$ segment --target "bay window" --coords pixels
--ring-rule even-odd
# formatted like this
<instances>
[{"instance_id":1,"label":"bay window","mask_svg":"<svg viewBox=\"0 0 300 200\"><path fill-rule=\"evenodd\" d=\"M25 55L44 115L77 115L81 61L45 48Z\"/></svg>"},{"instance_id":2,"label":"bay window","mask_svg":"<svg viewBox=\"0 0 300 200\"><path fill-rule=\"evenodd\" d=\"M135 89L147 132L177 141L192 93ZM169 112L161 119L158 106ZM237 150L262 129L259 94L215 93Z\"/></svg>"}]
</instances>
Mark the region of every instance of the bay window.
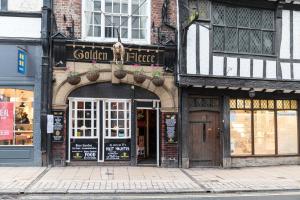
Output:
<instances>
[{"instance_id":1,"label":"bay window","mask_svg":"<svg viewBox=\"0 0 300 200\"><path fill-rule=\"evenodd\" d=\"M119 34L120 38L124 41L136 41L147 42L149 37L149 19L149 7L150 5L149 0L87 0L83 2L83 18L84 18L82 26L83 28L83 39L92 40L97 40L115 41Z\"/></svg>"},{"instance_id":2,"label":"bay window","mask_svg":"<svg viewBox=\"0 0 300 200\"><path fill-rule=\"evenodd\" d=\"M233 156L269 155L281 155L298 154L298 136L297 109L298 105L296 100L281 100L237 99L230 99L230 132L231 154Z\"/></svg>"}]
</instances>

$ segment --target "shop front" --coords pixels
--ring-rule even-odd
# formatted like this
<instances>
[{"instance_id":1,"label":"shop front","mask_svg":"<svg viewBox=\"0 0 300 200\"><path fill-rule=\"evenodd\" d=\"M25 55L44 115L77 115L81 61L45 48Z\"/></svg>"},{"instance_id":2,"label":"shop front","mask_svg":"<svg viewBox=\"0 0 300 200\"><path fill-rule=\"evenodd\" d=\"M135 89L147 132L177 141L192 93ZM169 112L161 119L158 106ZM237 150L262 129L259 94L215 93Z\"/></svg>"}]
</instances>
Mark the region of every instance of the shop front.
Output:
<instances>
[{"instance_id":1,"label":"shop front","mask_svg":"<svg viewBox=\"0 0 300 200\"><path fill-rule=\"evenodd\" d=\"M1 45L0 50L2 52L0 56L0 69L1 73L0 82L0 165L20 165L24 166L41 165L41 143L40 118L40 83L36 73L40 67L41 63L40 53L41 51L41 47L37 45L21 45L19 46L11 44L12 45Z\"/></svg>"},{"instance_id":2,"label":"shop front","mask_svg":"<svg viewBox=\"0 0 300 200\"><path fill-rule=\"evenodd\" d=\"M66 66L59 66L54 68L54 76L55 80L52 106L54 117L58 119L57 113L61 113L60 124L61 129L56 134L62 136L55 140L56 130L53 134L52 150L53 164L58 165L66 164L71 165L142 165L178 167L178 145L176 137L177 99L177 90L174 84L173 73L164 71L165 49L157 47L125 46L124 64L112 62L113 58L111 47L105 46L104 44L72 43L67 42L65 48L65 56L61 59L66 61ZM68 75L70 71L78 73L81 82L73 85L68 82ZM91 68L97 68L99 75L96 80L92 81L87 78ZM152 74L160 74L164 84L158 86L153 83ZM125 72L125 77L121 78L115 74L122 68ZM144 75L145 80L141 82L136 78L138 73ZM165 122L173 121L170 127Z\"/></svg>"},{"instance_id":3,"label":"shop front","mask_svg":"<svg viewBox=\"0 0 300 200\"><path fill-rule=\"evenodd\" d=\"M299 147L299 94L271 93L261 91L251 92L239 90L203 89L192 88L188 90L185 102L188 108L183 117L188 119L188 123L184 123L183 127L188 126L189 133L188 138L189 167L202 166L212 166L235 167L276 165L287 164L300 164Z\"/></svg>"}]
</instances>

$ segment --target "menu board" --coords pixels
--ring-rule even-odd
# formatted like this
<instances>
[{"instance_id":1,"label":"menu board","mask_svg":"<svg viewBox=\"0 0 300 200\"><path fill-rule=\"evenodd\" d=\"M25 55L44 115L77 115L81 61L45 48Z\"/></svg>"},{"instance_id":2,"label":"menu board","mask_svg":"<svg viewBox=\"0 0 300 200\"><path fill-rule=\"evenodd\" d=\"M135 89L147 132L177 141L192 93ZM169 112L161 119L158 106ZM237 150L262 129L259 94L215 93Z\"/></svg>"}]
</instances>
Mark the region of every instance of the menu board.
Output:
<instances>
[{"instance_id":1,"label":"menu board","mask_svg":"<svg viewBox=\"0 0 300 200\"><path fill-rule=\"evenodd\" d=\"M108 161L129 161L130 159L130 139L124 139L122 140L109 140L105 141L105 151L104 149L105 156L105 160Z\"/></svg>"},{"instance_id":2,"label":"menu board","mask_svg":"<svg viewBox=\"0 0 300 200\"><path fill-rule=\"evenodd\" d=\"M97 139L91 140L93 139L78 139L72 142L71 143L71 159L76 161L97 161L98 152L98 148Z\"/></svg>"},{"instance_id":3,"label":"menu board","mask_svg":"<svg viewBox=\"0 0 300 200\"><path fill-rule=\"evenodd\" d=\"M54 117L53 128L52 141L55 142L63 142L64 128L64 112L62 111L54 111L53 113Z\"/></svg>"},{"instance_id":4,"label":"menu board","mask_svg":"<svg viewBox=\"0 0 300 200\"><path fill-rule=\"evenodd\" d=\"M165 117L165 127L166 131L167 141L173 143L171 142L175 142L176 138L176 115L174 114L167 114Z\"/></svg>"}]
</instances>

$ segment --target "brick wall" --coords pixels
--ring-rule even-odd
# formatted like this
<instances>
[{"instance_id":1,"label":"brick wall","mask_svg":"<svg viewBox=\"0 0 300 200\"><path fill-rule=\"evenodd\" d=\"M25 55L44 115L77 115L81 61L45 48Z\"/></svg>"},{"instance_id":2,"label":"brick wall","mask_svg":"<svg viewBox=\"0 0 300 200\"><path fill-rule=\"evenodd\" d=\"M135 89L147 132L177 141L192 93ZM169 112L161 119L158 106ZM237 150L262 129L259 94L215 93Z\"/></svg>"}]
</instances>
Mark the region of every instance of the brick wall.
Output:
<instances>
[{"instance_id":1,"label":"brick wall","mask_svg":"<svg viewBox=\"0 0 300 200\"><path fill-rule=\"evenodd\" d=\"M69 37L69 33L66 28L72 26L72 18L74 21L74 30L76 38L81 38L81 12L82 14L81 7L82 9L81 2L83 0L54 0L54 13L58 31L63 33ZM162 25L162 7L165 0L151 0L151 26L154 25L154 27L161 27L161 35L165 35L167 41L171 39L175 41L175 35L174 31L170 28L166 26ZM176 21L177 17L176 10L177 12L176 4L176 0L169 0L169 6L168 13L170 25L174 26L178 25ZM157 31L151 31L151 44L158 44Z\"/></svg>"},{"instance_id":2,"label":"brick wall","mask_svg":"<svg viewBox=\"0 0 300 200\"><path fill-rule=\"evenodd\" d=\"M162 113L161 116L161 145L160 143L161 149L161 156L160 154L161 160L161 166L164 167L178 167L178 143L168 143L167 140L165 123L165 115L171 113Z\"/></svg>"}]
</instances>

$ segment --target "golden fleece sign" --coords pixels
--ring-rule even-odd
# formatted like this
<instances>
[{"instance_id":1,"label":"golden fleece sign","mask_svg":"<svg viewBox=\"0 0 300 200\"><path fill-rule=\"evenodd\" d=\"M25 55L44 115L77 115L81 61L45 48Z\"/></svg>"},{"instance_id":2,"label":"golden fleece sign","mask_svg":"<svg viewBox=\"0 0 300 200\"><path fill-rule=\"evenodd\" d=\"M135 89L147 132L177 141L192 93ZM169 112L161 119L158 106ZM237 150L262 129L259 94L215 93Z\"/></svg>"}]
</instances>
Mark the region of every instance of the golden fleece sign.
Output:
<instances>
[{"instance_id":1,"label":"golden fleece sign","mask_svg":"<svg viewBox=\"0 0 300 200\"><path fill-rule=\"evenodd\" d=\"M135 64L145 65L152 66L150 65L164 66L164 50L162 47L144 46L130 46L119 43L109 44L111 45L105 44L101 45L97 44L98 45L82 44L67 44L66 49L66 61L85 62L90 62L95 61L98 63L112 63L110 62L128 64L126 65Z\"/></svg>"}]
</instances>

